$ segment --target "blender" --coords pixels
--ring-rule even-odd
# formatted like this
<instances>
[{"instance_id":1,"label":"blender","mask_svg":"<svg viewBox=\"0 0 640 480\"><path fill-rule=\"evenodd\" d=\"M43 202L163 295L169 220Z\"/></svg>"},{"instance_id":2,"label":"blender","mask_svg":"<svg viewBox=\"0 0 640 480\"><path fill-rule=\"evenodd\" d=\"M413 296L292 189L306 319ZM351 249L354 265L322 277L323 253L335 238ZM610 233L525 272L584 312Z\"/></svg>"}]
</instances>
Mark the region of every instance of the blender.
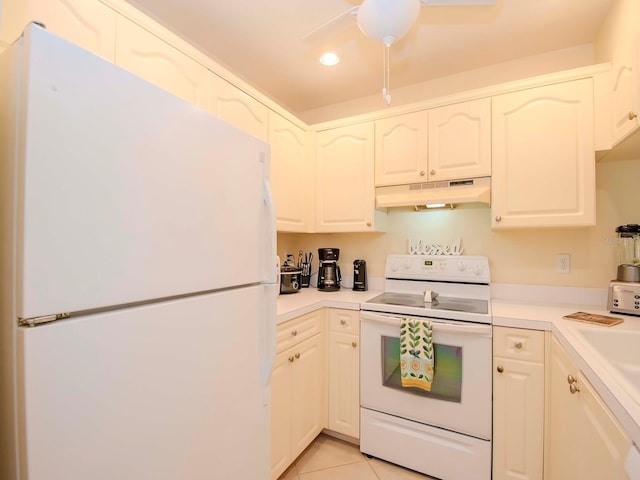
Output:
<instances>
[{"instance_id":1,"label":"blender","mask_svg":"<svg viewBox=\"0 0 640 480\"><path fill-rule=\"evenodd\" d=\"M616 229L617 237L618 259L617 278L610 282L608 301L608 309L612 312L640 315L640 225L636 224L619 225Z\"/></svg>"}]
</instances>

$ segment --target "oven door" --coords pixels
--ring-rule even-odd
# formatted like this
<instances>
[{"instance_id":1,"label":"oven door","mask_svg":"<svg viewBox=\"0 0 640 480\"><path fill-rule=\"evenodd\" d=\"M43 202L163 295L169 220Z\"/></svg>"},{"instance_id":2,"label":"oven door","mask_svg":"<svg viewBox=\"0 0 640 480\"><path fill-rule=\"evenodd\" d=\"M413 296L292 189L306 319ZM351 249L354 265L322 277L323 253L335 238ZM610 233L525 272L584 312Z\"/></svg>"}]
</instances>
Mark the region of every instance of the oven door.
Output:
<instances>
[{"instance_id":1,"label":"oven door","mask_svg":"<svg viewBox=\"0 0 640 480\"><path fill-rule=\"evenodd\" d=\"M492 422L491 416L492 382L492 352L491 325L435 319L431 319L433 327L434 359L434 377L430 393L414 387L402 387L400 377L400 351L399 340L401 315L361 311L361 406L373 410L487 440L491 440Z\"/></svg>"}]
</instances>

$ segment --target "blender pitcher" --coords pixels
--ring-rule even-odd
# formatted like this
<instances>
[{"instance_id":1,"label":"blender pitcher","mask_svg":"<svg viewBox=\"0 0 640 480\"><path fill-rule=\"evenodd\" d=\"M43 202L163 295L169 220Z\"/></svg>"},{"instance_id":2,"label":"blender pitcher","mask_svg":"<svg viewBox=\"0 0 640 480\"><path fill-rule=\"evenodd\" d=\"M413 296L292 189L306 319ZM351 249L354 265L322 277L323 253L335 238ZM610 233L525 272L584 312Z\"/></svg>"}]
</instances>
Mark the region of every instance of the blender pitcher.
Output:
<instances>
[{"instance_id":1,"label":"blender pitcher","mask_svg":"<svg viewBox=\"0 0 640 480\"><path fill-rule=\"evenodd\" d=\"M616 229L618 236L618 260L619 262L617 280L622 281L627 281L638 282L640 279L640 225L636 224L619 225Z\"/></svg>"}]
</instances>

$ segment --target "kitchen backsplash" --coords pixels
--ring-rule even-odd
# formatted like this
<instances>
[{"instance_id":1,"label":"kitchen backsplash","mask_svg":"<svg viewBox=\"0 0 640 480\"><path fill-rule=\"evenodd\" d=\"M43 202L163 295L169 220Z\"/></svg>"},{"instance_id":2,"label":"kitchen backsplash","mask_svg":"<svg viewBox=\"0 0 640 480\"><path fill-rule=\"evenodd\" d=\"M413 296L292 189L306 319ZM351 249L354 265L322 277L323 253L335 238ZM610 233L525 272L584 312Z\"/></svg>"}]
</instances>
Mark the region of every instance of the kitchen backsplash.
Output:
<instances>
[{"instance_id":1,"label":"kitchen backsplash","mask_svg":"<svg viewBox=\"0 0 640 480\"><path fill-rule=\"evenodd\" d=\"M499 283L604 288L616 274L617 259L614 240L616 226L628 223L640 223L640 190L637 185L640 178L640 152L636 160L609 161L605 158L596 164L597 202L597 226L586 228L523 229L519 230L495 231L491 229L491 211L489 207L478 205L459 206L451 211L414 212L408 209L393 209L388 212L388 228L386 233L278 234L278 254L284 259L286 253L297 253L299 249L316 252L321 247L340 247L340 265L345 275L352 275L353 260L361 258L366 260L369 277L383 277L386 254L394 253L408 253L409 238L420 238L432 243L452 244L460 237L464 255L485 255L489 257L493 282ZM571 273L565 274L556 272L556 255L560 253L570 253ZM541 187L540 195L544 195L545 188ZM315 259L314 271L318 270Z\"/></svg>"}]
</instances>

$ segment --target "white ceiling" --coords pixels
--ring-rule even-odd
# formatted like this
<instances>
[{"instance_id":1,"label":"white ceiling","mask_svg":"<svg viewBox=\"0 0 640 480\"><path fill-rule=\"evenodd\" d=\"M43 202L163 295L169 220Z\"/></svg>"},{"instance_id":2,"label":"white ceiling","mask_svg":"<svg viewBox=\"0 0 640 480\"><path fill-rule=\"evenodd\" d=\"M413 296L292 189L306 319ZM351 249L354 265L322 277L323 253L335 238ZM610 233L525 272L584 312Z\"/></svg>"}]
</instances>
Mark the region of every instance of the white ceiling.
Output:
<instances>
[{"instance_id":1,"label":"white ceiling","mask_svg":"<svg viewBox=\"0 0 640 480\"><path fill-rule=\"evenodd\" d=\"M213 58L253 86L295 113L379 93L382 86L382 46L362 35L352 17L347 16L305 39L303 37L329 20L361 2L354 0L127 0L132 4ZM408 35L391 47L391 89L514 59L593 42L596 31L614 0L498 0L491 6L447 7L423 7L417 22ZM341 56L341 62L335 67L323 67L318 60L321 53L331 48Z\"/></svg>"}]
</instances>

